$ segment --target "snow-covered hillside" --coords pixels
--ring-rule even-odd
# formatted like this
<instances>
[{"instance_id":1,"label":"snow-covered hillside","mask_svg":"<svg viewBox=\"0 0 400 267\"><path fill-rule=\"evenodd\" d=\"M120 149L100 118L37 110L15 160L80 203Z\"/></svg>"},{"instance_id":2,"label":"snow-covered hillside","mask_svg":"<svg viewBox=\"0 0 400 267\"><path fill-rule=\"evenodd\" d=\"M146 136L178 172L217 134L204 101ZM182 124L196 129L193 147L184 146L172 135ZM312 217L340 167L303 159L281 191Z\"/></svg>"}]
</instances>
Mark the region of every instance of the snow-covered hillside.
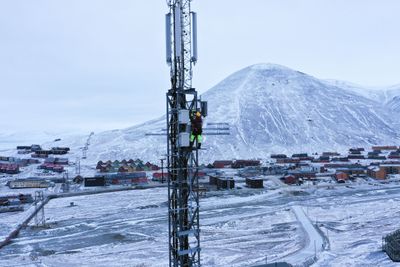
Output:
<instances>
[{"instance_id":1,"label":"snow-covered hillside","mask_svg":"<svg viewBox=\"0 0 400 267\"><path fill-rule=\"evenodd\" d=\"M7 151L14 148L18 145L23 145L38 144L47 143L54 140L66 136L71 136L77 134L72 132L50 131L28 131L30 130L12 132L1 128L0 131L0 151Z\"/></svg>"},{"instance_id":2,"label":"snow-covered hillside","mask_svg":"<svg viewBox=\"0 0 400 267\"><path fill-rule=\"evenodd\" d=\"M342 82L320 80L308 75L279 65L269 64L257 64L245 68L231 75L205 93L201 97L209 102L209 115L204 122L228 122L231 128L229 136L206 136L201 154L202 161L209 162L215 159L254 158L265 158L269 153L287 152L315 152L325 150L336 150L340 151L352 146L362 146L367 147L378 144L398 144L400 139L399 120L399 101L400 90L368 90ZM138 157L154 161L162 158L166 151L166 136L146 136L145 133L158 132L165 127L165 117L160 118L128 129L108 131L96 134L92 138L87 157L92 161ZM84 138L64 140L64 145L82 146Z\"/></svg>"},{"instance_id":3,"label":"snow-covered hillside","mask_svg":"<svg viewBox=\"0 0 400 267\"><path fill-rule=\"evenodd\" d=\"M398 85L390 88L386 91L385 92L386 100L385 102L386 106L395 111L400 112L400 85Z\"/></svg>"},{"instance_id":4,"label":"snow-covered hillside","mask_svg":"<svg viewBox=\"0 0 400 267\"><path fill-rule=\"evenodd\" d=\"M355 84L343 81L333 80L326 80L324 81L330 85L339 87L343 89L352 91L365 97L378 102L392 110L400 111L400 85L396 85L388 87L365 87Z\"/></svg>"}]
</instances>

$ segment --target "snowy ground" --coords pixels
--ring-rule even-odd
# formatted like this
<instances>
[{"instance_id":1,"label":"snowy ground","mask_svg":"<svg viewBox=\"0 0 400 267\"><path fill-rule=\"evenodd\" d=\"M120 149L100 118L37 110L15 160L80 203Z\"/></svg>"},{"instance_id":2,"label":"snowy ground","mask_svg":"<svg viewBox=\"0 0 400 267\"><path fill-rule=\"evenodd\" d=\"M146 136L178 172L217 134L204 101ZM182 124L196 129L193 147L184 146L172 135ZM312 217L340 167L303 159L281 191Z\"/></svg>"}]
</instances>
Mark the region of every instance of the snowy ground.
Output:
<instances>
[{"instance_id":1,"label":"snowy ground","mask_svg":"<svg viewBox=\"0 0 400 267\"><path fill-rule=\"evenodd\" d=\"M305 213L303 207L295 205L292 209L297 218L298 221L301 222L302 226L306 233L307 239L305 245L301 250L294 254L288 257L284 257L285 261L294 265L299 263L299 259L304 259L304 262L308 262L308 260L314 260L316 255L321 251L325 249L324 244L323 236L319 233L309 218Z\"/></svg>"},{"instance_id":2,"label":"snowy ground","mask_svg":"<svg viewBox=\"0 0 400 267\"><path fill-rule=\"evenodd\" d=\"M330 251L325 251L320 255L320 259L315 266L399 266L399 263L394 263L381 251L382 237L383 236L399 228L400 214L400 195L398 189L388 191L379 189L376 193L376 198L367 197L360 200L357 194L342 200L338 199L331 204L327 205L326 204L309 207L309 216L317 221L320 228L330 240Z\"/></svg>"},{"instance_id":3,"label":"snowy ground","mask_svg":"<svg viewBox=\"0 0 400 267\"><path fill-rule=\"evenodd\" d=\"M69 266L134 266L144 263L148 266L167 266L167 243L166 188L106 194L53 200L46 207L46 216L52 228L44 230L29 229L23 232L15 242L0 252L0 266L10 266L18 262L34 265L40 261L49 266L58 266L61 262ZM283 256L300 248L301 236L295 217L287 208L265 205L274 192L254 195L243 192L241 196L223 195L213 196L202 200L202 211L201 216L202 228L203 266L238 266L249 265L264 259L268 251L274 249L276 256ZM71 201L76 203L77 207L68 207Z\"/></svg>"},{"instance_id":4,"label":"snowy ground","mask_svg":"<svg viewBox=\"0 0 400 267\"><path fill-rule=\"evenodd\" d=\"M358 187L310 188L291 190L287 188L272 190L254 190L243 188L228 192L213 192L201 199L202 259L203 266L249 266L277 260L292 260L297 258L301 263L314 247L312 240L319 238L310 226L310 221L318 224L322 232L329 238L330 250L318 252L318 260L314 266L395 266L381 250L380 246L382 236L398 228L399 216L400 186L393 183L386 185L362 185ZM44 210L51 228L39 230L28 227L14 242L0 251L0 266L168 266L166 187L51 200ZM306 216L302 218L291 209L296 206L301 208ZM15 215L0 218L2 226L8 223ZM68 205L73 201L78 206L72 207ZM308 227L304 222L308 220Z\"/></svg>"}]
</instances>

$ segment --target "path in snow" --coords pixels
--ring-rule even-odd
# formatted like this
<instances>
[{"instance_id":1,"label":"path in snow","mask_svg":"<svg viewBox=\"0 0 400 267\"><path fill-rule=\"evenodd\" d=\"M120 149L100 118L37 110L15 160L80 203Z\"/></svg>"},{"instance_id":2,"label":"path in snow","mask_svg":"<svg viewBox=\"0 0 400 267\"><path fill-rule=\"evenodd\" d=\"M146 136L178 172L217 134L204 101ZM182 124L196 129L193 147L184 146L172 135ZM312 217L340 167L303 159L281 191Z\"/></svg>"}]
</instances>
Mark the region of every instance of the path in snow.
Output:
<instances>
[{"instance_id":1,"label":"path in snow","mask_svg":"<svg viewBox=\"0 0 400 267\"><path fill-rule=\"evenodd\" d=\"M323 238L320 234L315 228L301 206L291 206L293 212L294 212L297 219L301 224L303 228L307 235L306 242L306 246L302 249L295 253L283 259L294 265L301 265L305 262L307 262L315 256L315 254L321 252L323 249Z\"/></svg>"}]
</instances>

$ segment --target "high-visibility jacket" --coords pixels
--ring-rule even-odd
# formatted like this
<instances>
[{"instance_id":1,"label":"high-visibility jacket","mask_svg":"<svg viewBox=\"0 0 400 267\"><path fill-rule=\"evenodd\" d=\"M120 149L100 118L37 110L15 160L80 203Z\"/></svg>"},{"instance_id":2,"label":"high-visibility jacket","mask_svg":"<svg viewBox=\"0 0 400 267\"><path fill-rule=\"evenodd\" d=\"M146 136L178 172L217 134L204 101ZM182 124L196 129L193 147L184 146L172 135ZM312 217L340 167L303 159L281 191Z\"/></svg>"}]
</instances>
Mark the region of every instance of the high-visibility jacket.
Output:
<instances>
[{"instance_id":1,"label":"high-visibility jacket","mask_svg":"<svg viewBox=\"0 0 400 267\"><path fill-rule=\"evenodd\" d=\"M191 121L191 129L193 134L196 135L201 135L202 133L202 120L201 116L194 116Z\"/></svg>"}]
</instances>

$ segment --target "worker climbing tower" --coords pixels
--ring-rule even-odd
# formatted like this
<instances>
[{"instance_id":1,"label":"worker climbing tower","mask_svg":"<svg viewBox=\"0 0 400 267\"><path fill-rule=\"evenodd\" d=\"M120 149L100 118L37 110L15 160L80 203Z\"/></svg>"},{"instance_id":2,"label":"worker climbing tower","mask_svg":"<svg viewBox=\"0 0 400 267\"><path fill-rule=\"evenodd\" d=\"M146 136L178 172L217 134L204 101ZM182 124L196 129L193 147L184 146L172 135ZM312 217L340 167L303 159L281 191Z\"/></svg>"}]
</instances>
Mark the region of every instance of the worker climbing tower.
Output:
<instances>
[{"instance_id":1,"label":"worker climbing tower","mask_svg":"<svg viewBox=\"0 0 400 267\"><path fill-rule=\"evenodd\" d=\"M207 114L207 107L206 102L201 102L196 91L192 86L192 66L197 62L197 37L196 28L197 20L196 13L191 11L191 0L167 0L169 12L166 16L166 60L170 68L171 87L166 94L167 110L166 116L167 126L167 138L168 142L167 149L168 186L169 220L169 266L200 266L200 240L199 217L198 172L198 157L197 140L190 143L191 125L191 117L194 112L200 111L203 117Z\"/></svg>"}]
</instances>

